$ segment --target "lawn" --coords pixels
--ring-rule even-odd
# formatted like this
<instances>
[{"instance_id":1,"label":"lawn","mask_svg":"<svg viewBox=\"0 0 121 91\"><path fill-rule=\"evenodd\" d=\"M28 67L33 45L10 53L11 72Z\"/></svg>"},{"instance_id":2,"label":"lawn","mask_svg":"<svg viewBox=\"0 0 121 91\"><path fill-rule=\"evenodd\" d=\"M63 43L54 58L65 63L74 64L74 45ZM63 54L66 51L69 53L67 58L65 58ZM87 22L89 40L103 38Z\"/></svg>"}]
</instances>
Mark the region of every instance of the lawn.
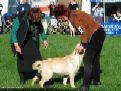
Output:
<instances>
[{"instance_id":1,"label":"lawn","mask_svg":"<svg viewBox=\"0 0 121 91\"><path fill-rule=\"evenodd\" d=\"M107 36L105 40L101 55L101 67L102 71L101 76L101 81L102 85L96 86L91 85L90 90L95 91L121 91L120 88L121 90L121 44L120 39L121 41L121 36L111 37L113 36ZM10 48L9 37L9 35L0 35L0 88L5 88L9 89L14 88L29 88L31 89L36 88L40 88L39 84L35 84L34 86L31 86L31 80L28 80L26 84L24 85L20 85L19 82L19 77L17 72L16 61L16 57L14 57ZM49 45L48 49L45 49L41 40L40 45L40 49L43 59L51 58L56 57L62 57L66 55L71 53L75 46L80 40L80 36L77 36L73 38L68 35L49 35L48 38ZM46 83L45 88L52 88L58 90L71 90L71 88L69 82L68 82L67 86L64 86L62 83L62 75L55 74L50 82ZM81 74L78 73L75 79L75 84L77 88L82 84L82 79Z\"/></svg>"}]
</instances>

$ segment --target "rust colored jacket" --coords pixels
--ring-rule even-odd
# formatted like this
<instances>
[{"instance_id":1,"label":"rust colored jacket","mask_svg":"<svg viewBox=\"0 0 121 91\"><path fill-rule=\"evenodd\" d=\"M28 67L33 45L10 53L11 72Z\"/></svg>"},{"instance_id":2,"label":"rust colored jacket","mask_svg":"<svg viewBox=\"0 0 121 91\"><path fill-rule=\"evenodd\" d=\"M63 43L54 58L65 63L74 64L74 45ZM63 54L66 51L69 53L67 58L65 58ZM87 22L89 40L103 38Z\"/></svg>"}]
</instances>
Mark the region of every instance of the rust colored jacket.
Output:
<instances>
[{"instance_id":1,"label":"rust colored jacket","mask_svg":"<svg viewBox=\"0 0 121 91\"><path fill-rule=\"evenodd\" d=\"M80 26L81 27L83 31L81 35L81 42L85 44L90 42L90 40L94 32L97 31L98 28L99 30L100 26L93 18L94 17L92 17L86 13L82 11L78 10L72 10L69 16L69 19L74 27L77 28Z\"/></svg>"}]
</instances>

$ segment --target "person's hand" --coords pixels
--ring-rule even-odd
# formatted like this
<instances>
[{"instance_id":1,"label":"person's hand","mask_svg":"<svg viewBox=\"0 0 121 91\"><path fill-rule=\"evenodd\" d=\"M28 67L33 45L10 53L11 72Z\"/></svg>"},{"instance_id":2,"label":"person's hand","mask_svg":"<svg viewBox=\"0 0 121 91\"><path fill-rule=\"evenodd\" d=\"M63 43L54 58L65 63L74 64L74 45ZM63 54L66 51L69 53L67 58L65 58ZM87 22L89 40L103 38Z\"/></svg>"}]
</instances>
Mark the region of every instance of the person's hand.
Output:
<instances>
[{"instance_id":1,"label":"person's hand","mask_svg":"<svg viewBox=\"0 0 121 91\"><path fill-rule=\"evenodd\" d=\"M96 9L98 6L99 5L95 5Z\"/></svg>"},{"instance_id":2,"label":"person's hand","mask_svg":"<svg viewBox=\"0 0 121 91\"><path fill-rule=\"evenodd\" d=\"M17 52L21 54L22 54L22 52L20 46L19 47L18 43L16 43L14 44L15 48L16 52Z\"/></svg>"},{"instance_id":3,"label":"person's hand","mask_svg":"<svg viewBox=\"0 0 121 91\"><path fill-rule=\"evenodd\" d=\"M48 41L46 40L44 40L44 44L45 48L48 48Z\"/></svg>"},{"instance_id":4,"label":"person's hand","mask_svg":"<svg viewBox=\"0 0 121 91\"><path fill-rule=\"evenodd\" d=\"M83 49L84 51L84 48L81 44L79 47L79 48L80 53Z\"/></svg>"}]
</instances>

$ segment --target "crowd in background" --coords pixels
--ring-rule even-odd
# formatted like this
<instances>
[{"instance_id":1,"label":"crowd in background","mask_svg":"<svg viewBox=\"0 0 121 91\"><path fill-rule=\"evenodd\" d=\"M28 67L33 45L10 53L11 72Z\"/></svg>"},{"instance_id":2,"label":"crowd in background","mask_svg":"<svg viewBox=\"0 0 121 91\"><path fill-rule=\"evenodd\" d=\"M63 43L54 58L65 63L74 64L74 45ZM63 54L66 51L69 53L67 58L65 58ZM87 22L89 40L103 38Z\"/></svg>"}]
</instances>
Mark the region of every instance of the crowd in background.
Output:
<instances>
[{"instance_id":1,"label":"crowd in background","mask_svg":"<svg viewBox=\"0 0 121 91\"><path fill-rule=\"evenodd\" d=\"M2 16L1 14L3 7L3 6L0 2L0 34L8 33L12 27L13 21L14 20L17 13L18 14L20 11L27 10L32 6L30 5L26 2L27 3L23 2L21 4L20 3L16 9L17 11L16 14L12 14L13 13L7 13ZM92 10L91 8L93 18L99 23L100 23L104 22L104 16L105 18L104 14L105 10L104 9L101 5L100 3L96 3L94 7L92 7ZM110 7L110 10L107 11L111 14L108 16L108 20L105 22L109 21L107 22L121 22L121 11L118 7L114 9L113 5L111 9ZM50 18L51 18L54 16L54 11L55 5L56 5L54 1L50 1L49 8L50 11L48 12L50 12L49 15L49 18L48 15L45 14L45 18L47 18L49 19ZM70 0L70 2L68 6L69 9L72 10L78 10L79 8L78 3L74 0Z\"/></svg>"},{"instance_id":2,"label":"crowd in background","mask_svg":"<svg viewBox=\"0 0 121 91\"><path fill-rule=\"evenodd\" d=\"M113 6L108 9L107 8L107 12L108 16L107 14L108 18L106 21L107 22L121 22L121 12L120 8L115 5L113 5ZM104 16L105 11L101 4L100 3L96 3L94 7L92 7L92 15L97 22L100 23L104 22L104 17L106 17L106 15Z\"/></svg>"},{"instance_id":3,"label":"crowd in background","mask_svg":"<svg viewBox=\"0 0 121 91\"><path fill-rule=\"evenodd\" d=\"M18 13L22 11L28 11L31 6L28 2L22 2L27 0L23 0L21 3L21 4L18 5L16 9L17 11L15 14L9 13L4 14L3 16L1 15L2 9L3 7L1 3L0 6L0 20L1 18L0 23L0 34L2 34L9 33L11 28L12 28L12 25L15 18ZM52 1L54 0L50 1L49 8L49 13L50 11L49 16L45 14L43 14L44 16L48 21L49 23L49 20L47 19L54 17L54 13L55 5L56 5L54 1ZM70 3L68 7L70 10L78 10L79 8L79 7L76 1L74 0L70 0Z\"/></svg>"},{"instance_id":4,"label":"crowd in background","mask_svg":"<svg viewBox=\"0 0 121 91\"><path fill-rule=\"evenodd\" d=\"M114 13L113 12L109 18L109 22L121 22L121 10L119 9L117 9Z\"/></svg>"}]
</instances>

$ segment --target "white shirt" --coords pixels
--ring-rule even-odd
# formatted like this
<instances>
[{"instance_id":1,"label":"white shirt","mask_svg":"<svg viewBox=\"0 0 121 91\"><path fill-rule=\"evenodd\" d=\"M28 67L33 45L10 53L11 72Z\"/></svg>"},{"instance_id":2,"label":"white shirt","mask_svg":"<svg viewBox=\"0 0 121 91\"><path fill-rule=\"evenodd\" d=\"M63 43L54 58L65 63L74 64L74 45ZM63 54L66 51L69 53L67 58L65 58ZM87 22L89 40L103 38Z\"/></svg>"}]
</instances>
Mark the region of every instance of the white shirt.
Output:
<instances>
[{"instance_id":1,"label":"white shirt","mask_svg":"<svg viewBox=\"0 0 121 91\"><path fill-rule=\"evenodd\" d=\"M96 17L98 16L103 17L104 11L105 10L101 7L97 8L98 7L94 7L92 8L93 14L93 16Z\"/></svg>"},{"instance_id":2,"label":"white shirt","mask_svg":"<svg viewBox=\"0 0 121 91\"><path fill-rule=\"evenodd\" d=\"M118 16L114 15L114 20L117 20L115 21L120 22L121 20L121 16Z\"/></svg>"},{"instance_id":3,"label":"white shirt","mask_svg":"<svg viewBox=\"0 0 121 91\"><path fill-rule=\"evenodd\" d=\"M4 9L2 8L4 7L0 7L0 10Z\"/></svg>"}]
</instances>

